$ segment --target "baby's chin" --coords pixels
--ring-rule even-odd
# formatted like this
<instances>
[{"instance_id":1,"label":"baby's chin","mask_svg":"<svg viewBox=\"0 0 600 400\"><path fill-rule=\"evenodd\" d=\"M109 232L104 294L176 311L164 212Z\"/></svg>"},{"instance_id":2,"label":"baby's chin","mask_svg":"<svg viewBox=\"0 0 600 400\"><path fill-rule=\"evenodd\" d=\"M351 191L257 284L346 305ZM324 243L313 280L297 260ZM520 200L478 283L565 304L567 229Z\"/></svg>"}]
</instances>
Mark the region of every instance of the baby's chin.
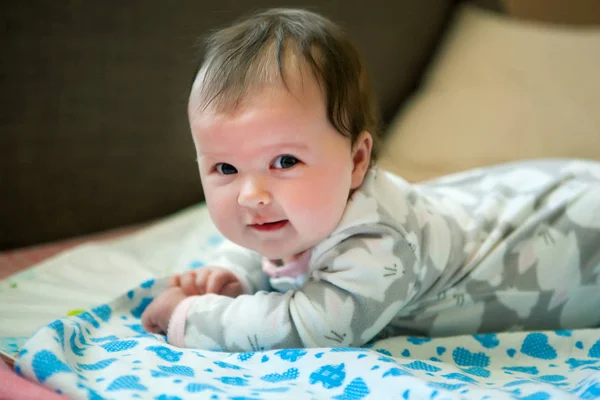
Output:
<instances>
[{"instance_id":1,"label":"baby's chin","mask_svg":"<svg viewBox=\"0 0 600 400\"><path fill-rule=\"evenodd\" d=\"M263 249L252 249L264 257L270 260L286 260L290 259L299 253L301 251L295 252L270 251Z\"/></svg>"},{"instance_id":2,"label":"baby's chin","mask_svg":"<svg viewBox=\"0 0 600 400\"><path fill-rule=\"evenodd\" d=\"M289 249L281 249L281 247L275 249L261 248L257 248L247 247L250 249L258 253L264 257L270 260L283 260L284 262L288 262L294 259L308 249L305 248L298 248L292 247Z\"/></svg>"}]
</instances>

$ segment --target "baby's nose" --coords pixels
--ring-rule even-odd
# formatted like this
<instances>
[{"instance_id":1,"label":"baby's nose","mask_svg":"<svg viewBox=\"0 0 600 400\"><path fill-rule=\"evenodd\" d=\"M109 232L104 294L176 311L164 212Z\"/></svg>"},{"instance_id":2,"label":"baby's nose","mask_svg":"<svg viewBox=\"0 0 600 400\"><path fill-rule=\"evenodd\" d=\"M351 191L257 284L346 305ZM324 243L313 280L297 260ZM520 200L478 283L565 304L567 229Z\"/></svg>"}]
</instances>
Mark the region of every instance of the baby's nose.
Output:
<instances>
[{"instance_id":1,"label":"baby's nose","mask_svg":"<svg viewBox=\"0 0 600 400\"><path fill-rule=\"evenodd\" d=\"M240 206L253 208L265 206L271 203L272 197L270 193L262 182L255 180L248 180L242 187L238 197L238 203Z\"/></svg>"}]
</instances>

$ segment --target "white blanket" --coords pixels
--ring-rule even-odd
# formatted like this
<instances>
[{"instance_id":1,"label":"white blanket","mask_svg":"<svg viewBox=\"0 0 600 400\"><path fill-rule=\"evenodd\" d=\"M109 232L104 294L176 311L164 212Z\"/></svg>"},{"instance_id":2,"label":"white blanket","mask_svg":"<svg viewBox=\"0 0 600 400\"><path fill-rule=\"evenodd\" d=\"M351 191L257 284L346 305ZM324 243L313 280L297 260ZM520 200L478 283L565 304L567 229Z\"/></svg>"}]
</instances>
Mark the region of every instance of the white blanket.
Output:
<instances>
[{"instance_id":1,"label":"white blanket","mask_svg":"<svg viewBox=\"0 0 600 400\"><path fill-rule=\"evenodd\" d=\"M141 398L168 400L195 398L224 399L228 398L267 399L298 398L379 399L527 398L531 399L600 398L600 329L554 332L507 333L432 339L409 337L392 338L377 343L369 349L297 349L250 353L224 353L179 349L165 344L163 336L145 334L138 319L142 310L164 285L164 279L153 279L173 272L202 265L203 258L220 239L203 206L179 214L143 232L106 244L87 245L64 254L0 286L1 348L10 349L22 348L16 366L19 373L74 398ZM74 309L90 309L76 316L64 317ZM34 328L47 323L34 334Z\"/></svg>"}]
</instances>

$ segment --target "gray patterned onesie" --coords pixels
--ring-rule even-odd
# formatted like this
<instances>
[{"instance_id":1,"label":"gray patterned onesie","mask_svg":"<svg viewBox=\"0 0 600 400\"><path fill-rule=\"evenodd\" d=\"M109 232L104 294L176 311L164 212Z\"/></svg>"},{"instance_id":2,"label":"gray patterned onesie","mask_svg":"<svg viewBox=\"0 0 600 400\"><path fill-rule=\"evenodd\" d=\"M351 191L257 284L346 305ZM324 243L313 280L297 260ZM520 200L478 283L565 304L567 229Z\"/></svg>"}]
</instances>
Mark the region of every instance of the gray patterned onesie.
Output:
<instances>
[{"instance_id":1,"label":"gray patterned onesie","mask_svg":"<svg viewBox=\"0 0 600 400\"><path fill-rule=\"evenodd\" d=\"M600 324L600 163L581 160L537 160L476 169L420 184L412 184L375 166L369 171L362 186L351 196L341 221L329 237L308 252L303 265L284 266L280 277L277 268L257 254L228 242L209 263L230 268L242 281L246 294L233 298L215 295L189 297L174 313L184 316L182 323L174 324L175 334L169 329L169 339L174 345L215 350L238 351L266 350L274 348L360 346L374 339L403 334L440 336L492 331L589 327Z\"/></svg>"}]
</instances>

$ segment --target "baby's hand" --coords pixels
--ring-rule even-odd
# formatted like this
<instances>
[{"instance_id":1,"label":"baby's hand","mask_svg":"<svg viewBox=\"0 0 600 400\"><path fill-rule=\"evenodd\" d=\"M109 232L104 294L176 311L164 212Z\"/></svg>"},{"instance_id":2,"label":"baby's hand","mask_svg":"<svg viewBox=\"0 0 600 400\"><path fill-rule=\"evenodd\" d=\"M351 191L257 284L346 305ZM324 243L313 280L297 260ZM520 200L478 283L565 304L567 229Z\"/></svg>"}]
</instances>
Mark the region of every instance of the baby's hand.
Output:
<instances>
[{"instance_id":1,"label":"baby's hand","mask_svg":"<svg viewBox=\"0 0 600 400\"><path fill-rule=\"evenodd\" d=\"M169 285L171 287L178 287L182 289L185 294L189 296L196 295L203 295L212 293L232 297L236 297L243 293L242 285L238 278L230 271L224 268L216 267L203 267L199 269L172 276Z\"/></svg>"},{"instance_id":2,"label":"baby's hand","mask_svg":"<svg viewBox=\"0 0 600 400\"><path fill-rule=\"evenodd\" d=\"M171 317L176 308L187 296L180 287L169 287L162 293L153 300L143 313L141 319L142 324L145 330L150 333L159 333L166 334L168 329L168 325Z\"/></svg>"}]
</instances>

